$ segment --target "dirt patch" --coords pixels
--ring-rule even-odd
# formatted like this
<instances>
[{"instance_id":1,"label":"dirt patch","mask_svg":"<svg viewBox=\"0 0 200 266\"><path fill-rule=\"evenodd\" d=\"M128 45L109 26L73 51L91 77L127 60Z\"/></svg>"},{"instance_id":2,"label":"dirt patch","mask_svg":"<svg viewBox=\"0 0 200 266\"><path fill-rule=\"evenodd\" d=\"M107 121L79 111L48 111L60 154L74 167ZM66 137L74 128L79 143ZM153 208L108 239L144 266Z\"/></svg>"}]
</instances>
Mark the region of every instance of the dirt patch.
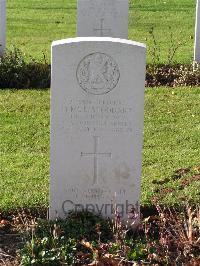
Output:
<instances>
[{"instance_id":1,"label":"dirt patch","mask_svg":"<svg viewBox=\"0 0 200 266\"><path fill-rule=\"evenodd\" d=\"M1 226L0 233L0 265L20 265L19 258L17 254L17 251L22 247L23 243L21 235L16 232L14 232L11 230L9 230L5 227Z\"/></svg>"}]
</instances>

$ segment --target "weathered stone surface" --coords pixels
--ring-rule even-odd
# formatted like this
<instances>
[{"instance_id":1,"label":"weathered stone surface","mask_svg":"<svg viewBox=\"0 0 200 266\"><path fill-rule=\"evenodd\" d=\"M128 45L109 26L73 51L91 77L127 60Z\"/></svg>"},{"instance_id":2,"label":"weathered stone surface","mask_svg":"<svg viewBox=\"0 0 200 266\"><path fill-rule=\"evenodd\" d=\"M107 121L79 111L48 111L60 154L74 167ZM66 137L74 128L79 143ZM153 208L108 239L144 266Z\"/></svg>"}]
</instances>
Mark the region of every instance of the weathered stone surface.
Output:
<instances>
[{"instance_id":1,"label":"weathered stone surface","mask_svg":"<svg viewBox=\"0 0 200 266\"><path fill-rule=\"evenodd\" d=\"M197 0L196 5L196 17L195 32L195 36L194 53L194 61L199 62L200 62L200 0Z\"/></svg>"},{"instance_id":2,"label":"weathered stone surface","mask_svg":"<svg viewBox=\"0 0 200 266\"><path fill-rule=\"evenodd\" d=\"M77 11L77 37L86 37L90 36L105 37L103 36L110 37L121 38L128 39L128 0L78 0Z\"/></svg>"},{"instance_id":3,"label":"weathered stone surface","mask_svg":"<svg viewBox=\"0 0 200 266\"><path fill-rule=\"evenodd\" d=\"M138 205L140 197L140 184L144 99L145 57L145 45L126 40L107 38L89 37L69 39L53 42L52 49L52 74L51 97L51 176L50 207L50 218L64 217L70 209L76 210L85 209L101 213L104 216L112 216L117 203L117 208L123 218L127 217L131 207Z\"/></svg>"}]
</instances>

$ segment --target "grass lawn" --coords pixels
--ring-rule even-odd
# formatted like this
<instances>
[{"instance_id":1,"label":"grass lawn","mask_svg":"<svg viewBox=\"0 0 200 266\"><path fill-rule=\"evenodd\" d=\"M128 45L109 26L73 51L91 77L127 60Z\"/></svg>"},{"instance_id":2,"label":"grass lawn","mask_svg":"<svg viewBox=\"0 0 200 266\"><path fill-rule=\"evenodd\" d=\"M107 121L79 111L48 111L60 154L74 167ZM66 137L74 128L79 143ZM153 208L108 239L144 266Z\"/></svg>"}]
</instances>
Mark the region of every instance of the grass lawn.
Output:
<instances>
[{"instance_id":1,"label":"grass lawn","mask_svg":"<svg viewBox=\"0 0 200 266\"><path fill-rule=\"evenodd\" d=\"M142 182L142 204L149 204L150 199L157 188L160 181L165 180L164 188L176 189L170 193L162 192L165 203L171 204L175 202L179 202L184 195L194 202L198 202L200 190L200 182L195 181L188 184L185 187L181 186L182 182L192 175L196 174L199 166L200 142L200 125L199 121L200 113L199 107L200 95L200 88L179 88L175 89L161 88L155 88L153 89L146 89L145 106L145 125L144 138ZM49 90L6 90L0 90L0 121L1 133L0 138L1 164L0 193L1 197L0 204L0 209L4 210L17 207L22 207L47 206L48 202L49 178L49 101L50 95ZM191 167L191 172L179 179L173 177L175 169Z\"/></svg>"},{"instance_id":2,"label":"grass lawn","mask_svg":"<svg viewBox=\"0 0 200 266\"><path fill-rule=\"evenodd\" d=\"M50 47L51 41L76 36L76 0L58 0L54 1L50 0L7 0L7 41L8 47L15 46L21 49L27 56L30 55L34 58L42 60L44 53L48 61L50 57ZM170 36L172 32L173 45L177 45L180 41L181 45L174 59L180 63L190 63L193 56L194 31L195 19L195 0L130 0L129 17L129 39L147 43L148 49L148 62L152 62L151 50L153 46L152 39L149 31L153 26L157 43L157 52L160 48L160 53L159 57L162 62L167 62L171 40Z\"/></svg>"}]
</instances>

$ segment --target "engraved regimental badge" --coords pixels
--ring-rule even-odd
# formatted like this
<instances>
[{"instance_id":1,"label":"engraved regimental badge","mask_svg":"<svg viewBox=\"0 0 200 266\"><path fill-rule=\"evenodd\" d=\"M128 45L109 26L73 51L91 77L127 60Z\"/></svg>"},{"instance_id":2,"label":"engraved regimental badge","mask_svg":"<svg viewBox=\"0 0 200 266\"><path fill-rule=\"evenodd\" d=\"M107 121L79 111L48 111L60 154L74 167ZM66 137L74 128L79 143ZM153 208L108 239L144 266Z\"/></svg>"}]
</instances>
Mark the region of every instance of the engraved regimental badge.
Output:
<instances>
[{"instance_id":1,"label":"engraved regimental badge","mask_svg":"<svg viewBox=\"0 0 200 266\"><path fill-rule=\"evenodd\" d=\"M81 60L77 68L77 74L76 72L78 82L81 88L85 91L91 94L98 95L105 94L109 92L115 88L118 82L120 77L120 73L118 65L112 57L106 54L102 53L94 53L86 56Z\"/></svg>"}]
</instances>

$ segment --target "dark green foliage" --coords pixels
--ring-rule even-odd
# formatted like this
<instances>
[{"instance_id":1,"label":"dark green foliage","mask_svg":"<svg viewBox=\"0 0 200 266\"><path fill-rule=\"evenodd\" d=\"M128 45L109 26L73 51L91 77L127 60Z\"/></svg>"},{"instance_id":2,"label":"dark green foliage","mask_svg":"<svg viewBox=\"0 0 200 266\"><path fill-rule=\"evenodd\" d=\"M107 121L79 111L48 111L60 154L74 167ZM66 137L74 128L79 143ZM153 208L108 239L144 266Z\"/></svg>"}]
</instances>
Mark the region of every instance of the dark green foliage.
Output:
<instances>
[{"instance_id":1,"label":"dark green foliage","mask_svg":"<svg viewBox=\"0 0 200 266\"><path fill-rule=\"evenodd\" d=\"M24 56L19 49L14 48L13 50L8 50L4 57L0 58L0 88L14 88L18 89L39 88L48 88L50 85L51 72L50 65L46 62L44 57L44 62L37 62L32 59L28 62L26 61ZM146 87L167 86L171 87L190 86L200 86L200 68L198 64L194 65L182 65L178 64L174 65L162 65L156 64L154 65L148 65L146 73Z\"/></svg>"},{"instance_id":2,"label":"dark green foliage","mask_svg":"<svg viewBox=\"0 0 200 266\"><path fill-rule=\"evenodd\" d=\"M24 73L26 68L26 64L23 57L21 53L18 49L14 49L14 50L7 51L5 55L0 59L0 87L3 88L10 87L14 87L19 88L20 86L24 87L26 79L25 74L21 74Z\"/></svg>"},{"instance_id":3,"label":"dark green foliage","mask_svg":"<svg viewBox=\"0 0 200 266\"><path fill-rule=\"evenodd\" d=\"M162 209L156 201L157 215L150 216L142 221L136 230L129 228L119 219L115 216L113 224L92 213L86 212L71 213L65 221L55 221L49 222L44 220L31 225L29 229L30 234L23 249L21 251L21 265L82 265L139 265L198 265L200 252L199 243L200 214L198 206L192 207L188 205L179 213L174 209ZM117 231L112 231L109 236L103 240L100 236L107 233L107 229L111 224L111 228L116 225ZM133 233L129 235L127 233L130 229ZM97 235L93 232L97 231Z\"/></svg>"},{"instance_id":4,"label":"dark green foliage","mask_svg":"<svg viewBox=\"0 0 200 266\"><path fill-rule=\"evenodd\" d=\"M53 265L61 265L61 263L67 262L68 265L72 265L75 261L74 255L76 251L76 241L72 239L69 239L64 236L60 237L56 237L50 236L48 237L40 238L36 237L32 237L31 241L27 243L23 250L21 251L22 255L21 261L22 265L36 265Z\"/></svg>"},{"instance_id":5,"label":"dark green foliage","mask_svg":"<svg viewBox=\"0 0 200 266\"><path fill-rule=\"evenodd\" d=\"M111 230L109 226L109 223L102 218L102 217L98 215L94 215L93 213L84 211L86 212L71 212L68 216L64 223L60 220L56 221L56 224L64 234L66 236L69 238L84 239L88 241L98 241L99 237L104 241L112 238L112 235ZM55 223L50 221L48 223L44 220L43 222L41 221L37 229L36 233L41 237L43 237L49 234L50 236L52 232L53 232ZM101 232L101 236L98 235L97 224L100 229L102 233ZM46 228L45 230L43 229Z\"/></svg>"},{"instance_id":6,"label":"dark green foliage","mask_svg":"<svg viewBox=\"0 0 200 266\"><path fill-rule=\"evenodd\" d=\"M39 220L37 224L32 225L26 239L26 243L21 252L22 265L62 265L62 263L67 263L67 265L75 265L75 263L84 262L83 258L79 261L78 252L86 254L85 259L91 259L91 253L85 246L81 244L81 240L92 241L97 244L100 241L109 241L112 237L111 229L110 229L108 221L99 216L89 212L70 212L66 220L49 221L45 220Z\"/></svg>"},{"instance_id":7,"label":"dark green foliage","mask_svg":"<svg viewBox=\"0 0 200 266\"><path fill-rule=\"evenodd\" d=\"M2 58L0 58L0 88L15 88L19 89L26 88L46 88L50 86L50 66L46 62L42 63L37 62L31 59L30 62L27 63L24 56L20 50L16 48L11 49L13 50L8 50Z\"/></svg>"},{"instance_id":8,"label":"dark green foliage","mask_svg":"<svg viewBox=\"0 0 200 266\"><path fill-rule=\"evenodd\" d=\"M50 65L49 65L46 63L40 63L33 61L30 62L30 63L26 65L26 79L27 83L26 84L23 88L49 88L50 86Z\"/></svg>"}]
</instances>

